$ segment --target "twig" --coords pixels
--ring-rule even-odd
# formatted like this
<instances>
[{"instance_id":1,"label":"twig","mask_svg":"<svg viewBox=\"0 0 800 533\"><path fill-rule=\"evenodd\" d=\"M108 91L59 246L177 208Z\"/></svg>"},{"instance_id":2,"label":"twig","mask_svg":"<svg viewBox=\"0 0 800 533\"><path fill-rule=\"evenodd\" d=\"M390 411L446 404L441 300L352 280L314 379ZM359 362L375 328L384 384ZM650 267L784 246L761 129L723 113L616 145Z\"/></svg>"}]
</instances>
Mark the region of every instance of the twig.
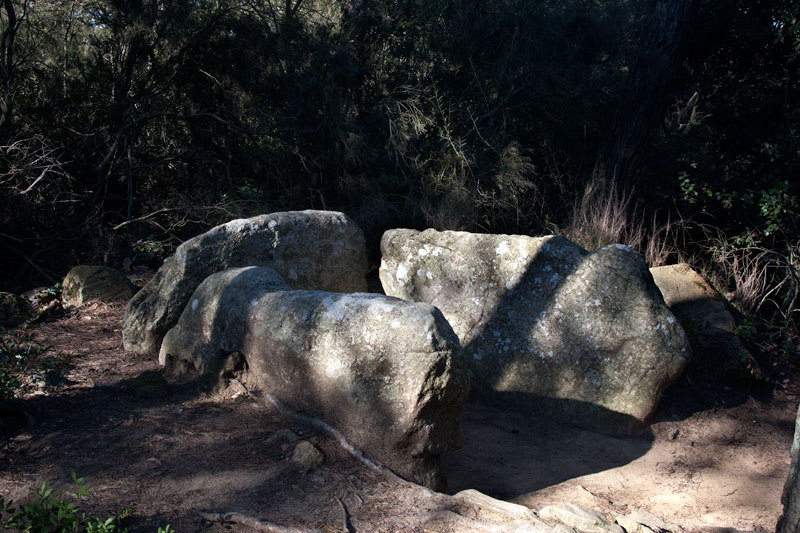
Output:
<instances>
[{"instance_id":1,"label":"twig","mask_svg":"<svg viewBox=\"0 0 800 533\"><path fill-rule=\"evenodd\" d=\"M211 522L230 523L235 523L249 527L258 531L263 531L269 533L316 533L320 530L288 527L252 517L237 512L219 513L199 512L198 514L204 519Z\"/></svg>"}]
</instances>

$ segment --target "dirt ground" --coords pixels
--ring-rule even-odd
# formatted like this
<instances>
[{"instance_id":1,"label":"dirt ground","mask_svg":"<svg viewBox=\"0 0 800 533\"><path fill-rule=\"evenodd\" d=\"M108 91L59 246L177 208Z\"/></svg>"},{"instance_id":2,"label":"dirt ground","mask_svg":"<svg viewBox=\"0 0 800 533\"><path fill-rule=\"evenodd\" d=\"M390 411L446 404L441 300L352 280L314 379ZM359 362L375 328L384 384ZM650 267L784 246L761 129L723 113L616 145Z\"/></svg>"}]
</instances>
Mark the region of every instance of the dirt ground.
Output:
<instances>
[{"instance_id":1,"label":"dirt ground","mask_svg":"<svg viewBox=\"0 0 800 533\"><path fill-rule=\"evenodd\" d=\"M83 507L105 515L131 509L127 525L134 531L152 531L169 523L176 531L245 531L245 527L206 522L198 511L238 512L285 525L328 531L456 531L460 528L430 529L424 518L442 510L463 513L454 500L384 476L351 457L330 435L281 416L257 397L234 387L216 395L205 392L195 383L166 382L157 371L157 361L125 352L120 341L123 304L93 304L32 327L39 341L71 356L74 366L62 387L29 394L22 403L29 416L18 420L7 418L0 428L0 496L17 501L44 481L68 494L72 489L70 474L73 470L93 488ZM691 381L689 374L668 390L649 430L640 436L623 438L576 429L471 403L464 413L465 448L444 457L451 492L469 488L537 510L551 503L579 503L610 514L642 509L691 531L707 530L710 526L772 531L781 512L780 494L789 469L789 454L800 387L796 368L772 368L783 383L778 389L755 394ZM323 466L306 469L290 459L294 443L271 437L285 427L316 445L326 455Z\"/></svg>"}]
</instances>

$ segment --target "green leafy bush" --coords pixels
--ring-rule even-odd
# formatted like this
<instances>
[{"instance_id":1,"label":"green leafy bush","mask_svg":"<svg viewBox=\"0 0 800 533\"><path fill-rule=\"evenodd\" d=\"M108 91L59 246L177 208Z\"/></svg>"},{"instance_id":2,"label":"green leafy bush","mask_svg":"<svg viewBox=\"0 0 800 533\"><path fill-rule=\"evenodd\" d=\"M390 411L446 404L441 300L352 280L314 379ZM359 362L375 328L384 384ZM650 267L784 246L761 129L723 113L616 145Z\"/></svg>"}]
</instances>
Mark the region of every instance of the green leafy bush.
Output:
<instances>
[{"instance_id":1,"label":"green leafy bush","mask_svg":"<svg viewBox=\"0 0 800 533\"><path fill-rule=\"evenodd\" d=\"M127 531L119 525L130 512L124 510L118 515L102 519L82 510L78 504L66 500L62 491L56 492L44 482L39 489L31 493L29 502L15 507L12 501L6 502L0 496L0 517L5 528L10 531L31 532L66 532L105 533ZM73 471L72 479L76 487L76 498L87 497L89 488L83 477L79 479Z\"/></svg>"},{"instance_id":2,"label":"green leafy bush","mask_svg":"<svg viewBox=\"0 0 800 533\"><path fill-rule=\"evenodd\" d=\"M122 525L130 515L130 510L126 509L116 515L105 518L101 518L81 509L78 504L66 500L62 491L57 492L44 482L39 489L31 492L28 503L16 506L10 501L6 501L0 496L0 526L9 531L16 531L30 533L84 533L112 533L129 531ZM85 483L85 478L80 478L72 471L72 479L76 488L74 497L79 501L88 496L90 487ZM170 526L158 527L158 533L176 533Z\"/></svg>"},{"instance_id":3,"label":"green leafy bush","mask_svg":"<svg viewBox=\"0 0 800 533\"><path fill-rule=\"evenodd\" d=\"M66 374L72 367L70 356L62 353L51 353L52 348L44 345L36 340L34 334L23 330L12 330L0 335L0 400L6 400L16 397L35 385L41 387L52 386L59 387L63 382Z\"/></svg>"}]
</instances>

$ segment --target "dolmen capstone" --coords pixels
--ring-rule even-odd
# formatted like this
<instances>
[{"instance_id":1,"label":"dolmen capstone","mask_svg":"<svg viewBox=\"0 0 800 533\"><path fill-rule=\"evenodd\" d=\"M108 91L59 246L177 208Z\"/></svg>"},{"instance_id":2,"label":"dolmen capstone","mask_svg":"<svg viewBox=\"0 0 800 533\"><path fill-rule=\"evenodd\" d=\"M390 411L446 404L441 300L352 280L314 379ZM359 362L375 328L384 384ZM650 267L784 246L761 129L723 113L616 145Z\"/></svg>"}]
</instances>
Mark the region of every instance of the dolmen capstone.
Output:
<instances>
[{"instance_id":1,"label":"dolmen capstone","mask_svg":"<svg viewBox=\"0 0 800 533\"><path fill-rule=\"evenodd\" d=\"M169 371L218 375L232 354L242 354L248 367L243 379L290 409L322 419L342 433L349 442L404 477L439 491L446 487L440 467L440 454L461 446L460 412L468 396L468 374L456 334L436 307L375 294L292 290L273 269L261 267L232 268L208 277L195 289L175 326L164 336L158 360Z\"/></svg>"},{"instance_id":2,"label":"dolmen capstone","mask_svg":"<svg viewBox=\"0 0 800 533\"><path fill-rule=\"evenodd\" d=\"M459 337L469 366L472 387L476 394L496 403L610 433L636 433L656 409L663 390L678 377L692 353L687 337L665 303L644 262L633 249L620 245L610 245L591 253L558 235L538 238L507 235L484 235L450 231L387 230L381 241L382 262L379 274L386 294L413 301L430 303L440 309Z\"/></svg>"},{"instance_id":3,"label":"dolmen capstone","mask_svg":"<svg viewBox=\"0 0 800 533\"><path fill-rule=\"evenodd\" d=\"M123 343L126 350L138 353L158 353L162 338L175 324L194 290L209 275L232 267L267 266L277 271L291 288L340 292L366 291L365 275L368 269L364 236L360 228L343 213L307 210L298 212L284 212L262 215L248 219L238 219L216 227L181 244L146 286L130 300L123 319Z\"/></svg>"}]
</instances>

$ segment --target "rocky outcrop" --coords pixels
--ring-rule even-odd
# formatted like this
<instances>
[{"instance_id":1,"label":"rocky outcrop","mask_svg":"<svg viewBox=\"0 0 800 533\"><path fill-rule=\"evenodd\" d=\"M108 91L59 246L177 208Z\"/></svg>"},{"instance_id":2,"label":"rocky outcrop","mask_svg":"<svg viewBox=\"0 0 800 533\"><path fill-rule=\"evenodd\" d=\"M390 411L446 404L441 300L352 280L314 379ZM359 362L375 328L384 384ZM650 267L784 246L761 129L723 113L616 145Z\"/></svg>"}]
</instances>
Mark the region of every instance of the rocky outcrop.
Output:
<instances>
[{"instance_id":1,"label":"rocky outcrop","mask_svg":"<svg viewBox=\"0 0 800 533\"><path fill-rule=\"evenodd\" d=\"M603 431L626 432L638 430L653 412L664 389L677 378L689 359L691 350L686 335L666 305L639 255L623 245L610 245L590 254L565 238L474 234L459 232L392 230L385 233L381 245L383 257L380 275L386 294L410 300L431 303L440 309L460 338L476 392L492 400Z\"/></svg>"},{"instance_id":2,"label":"rocky outcrop","mask_svg":"<svg viewBox=\"0 0 800 533\"><path fill-rule=\"evenodd\" d=\"M736 334L736 323L723 297L709 285L707 281L686 263L658 267L650 269L655 282L663 295L665 301L689 335L695 355L691 365L703 374L734 383L761 378L759 365Z\"/></svg>"},{"instance_id":3,"label":"rocky outcrop","mask_svg":"<svg viewBox=\"0 0 800 533\"><path fill-rule=\"evenodd\" d=\"M407 478L436 489L445 487L438 456L461 445L460 413L468 393L468 377L457 338L440 312L431 305L414 303L375 294L343 294L315 291L285 291L277 274L269 268L251 267L226 270L208 277L195 291L176 326L164 337L158 361L170 371L212 373L223 367L227 354L242 353L248 367L244 379L289 409L318 417L342 433L349 442Z\"/></svg>"},{"instance_id":4,"label":"rocky outcrop","mask_svg":"<svg viewBox=\"0 0 800 533\"><path fill-rule=\"evenodd\" d=\"M96 301L106 303L119 300L129 300L136 292L137 288L124 274L117 270L103 266L79 265L71 269L62 282L62 300L65 306L79 307L91 301Z\"/></svg>"},{"instance_id":5,"label":"rocky outcrop","mask_svg":"<svg viewBox=\"0 0 800 533\"><path fill-rule=\"evenodd\" d=\"M194 290L209 275L232 267L259 266L271 267L279 273L293 289L302 289L345 292L366 290L367 262L363 232L343 213L322 211L301 211L276 213L232 221L217 227L180 245L153 278L129 303L123 322L124 349L139 353L157 353L163 337L176 322Z\"/></svg>"},{"instance_id":6,"label":"rocky outcrop","mask_svg":"<svg viewBox=\"0 0 800 533\"><path fill-rule=\"evenodd\" d=\"M796 533L800 532L800 471L798 465L800 458L800 409L798 409L796 420L794 436L790 454L791 460L789 474L783 490L781 501L784 507L783 513L778 522L776 529L776 533Z\"/></svg>"},{"instance_id":7,"label":"rocky outcrop","mask_svg":"<svg viewBox=\"0 0 800 533\"><path fill-rule=\"evenodd\" d=\"M7 292L0 292L0 327L5 328L9 328L14 327L22 323L31 316L31 308L27 301L23 298L15 294Z\"/></svg>"}]
</instances>

